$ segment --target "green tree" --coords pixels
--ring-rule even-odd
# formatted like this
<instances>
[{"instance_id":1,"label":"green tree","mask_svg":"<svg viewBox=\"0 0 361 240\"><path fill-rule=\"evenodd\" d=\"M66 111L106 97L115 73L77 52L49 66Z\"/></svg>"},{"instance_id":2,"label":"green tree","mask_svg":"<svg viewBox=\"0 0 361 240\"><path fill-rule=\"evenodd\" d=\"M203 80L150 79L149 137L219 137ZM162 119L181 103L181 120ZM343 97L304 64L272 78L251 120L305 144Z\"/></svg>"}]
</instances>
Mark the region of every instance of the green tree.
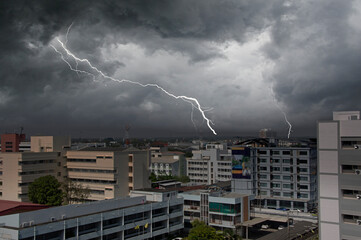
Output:
<instances>
[{"instance_id":1,"label":"green tree","mask_svg":"<svg viewBox=\"0 0 361 240\"><path fill-rule=\"evenodd\" d=\"M90 190L88 187L84 187L81 183L77 183L68 178L67 177L63 183L62 182L62 186L64 197L64 204L70 204L82 202L85 202L88 198L90 194Z\"/></svg>"},{"instance_id":2,"label":"green tree","mask_svg":"<svg viewBox=\"0 0 361 240\"><path fill-rule=\"evenodd\" d=\"M52 206L58 206L62 204L63 198L63 193L61 189L60 190L61 185L57 179L54 176L48 175L36 179L34 182L29 185L29 190L28 194L29 198L33 203L44 204Z\"/></svg>"},{"instance_id":3,"label":"green tree","mask_svg":"<svg viewBox=\"0 0 361 240\"><path fill-rule=\"evenodd\" d=\"M189 240L222 240L224 239L223 235L216 232L216 229L207 225L203 222L199 220L196 220L192 222L192 229L191 229L187 238Z\"/></svg>"},{"instance_id":4,"label":"green tree","mask_svg":"<svg viewBox=\"0 0 361 240\"><path fill-rule=\"evenodd\" d=\"M151 182L156 182L157 181L157 177L155 173L151 172L150 177L149 175L149 180L151 180Z\"/></svg>"},{"instance_id":5,"label":"green tree","mask_svg":"<svg viewBox=\"0 0 361 240\"><path fill-rule=\"evenodd\" d=\"M223 231L223 235L224 239L231 240L242 240L242 237L238 235L231 229L226 229Z\"/></svg>"}]
</instances>

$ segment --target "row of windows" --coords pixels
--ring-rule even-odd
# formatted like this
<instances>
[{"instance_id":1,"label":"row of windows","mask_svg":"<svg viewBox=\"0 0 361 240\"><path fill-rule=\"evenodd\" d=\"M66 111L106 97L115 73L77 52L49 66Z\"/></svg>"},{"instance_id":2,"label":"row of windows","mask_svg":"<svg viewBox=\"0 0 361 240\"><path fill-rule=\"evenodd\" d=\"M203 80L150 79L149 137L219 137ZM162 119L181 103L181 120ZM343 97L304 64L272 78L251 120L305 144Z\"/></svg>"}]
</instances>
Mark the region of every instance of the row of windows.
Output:
<instances>
[{"instance_id":1,"label":"row of windows","mask_svg":"<svg viewBox=\"0 0 361 240\"><path fill-rule=\"evenodd\" d=\"M288 181L293 181L293 176L289 175L284 175L283 174L282 179ZM298 176L297 179L299 181L308 181L308 176ZM279 180L281 179L281 175L271 175L270 178L272 180ZM266 174L260 174L259 177L259 179L268 179L268 175Z\"/></svg>"},{"instance_id":2,"label":"row of windows","mask_svg":"<svg viewBox=\"0 0 361 240\"><path fill-rule=\"evenodd\" d=\"M96 156L97 159L104 159L102 158L108 159L112 159L112 156Z\"/></svg>"},{"instance_id":3,"label":"row of windows","mask_svg":"<svg viewBox=\"0 0 361 240\"><path fill-rule=\"evenodd\" d=\"M262 171L268 171L269 168L266 166L259 166L259 170ZM281 167L270 167L270 170L273 171L279 171L277 172L281 171ZM306 173L308 172L308 168L297 168L297 171L300 172L306 172ZM283 167L282 170L287 172L291 171L291 168L287 167Z\"/></svg>"},{"instance_id":4,"label":"row of windows","mask_svg":"<svg viewBox=\"0 0 361 240\"><path fill-rule=\"evenodd\" d=\"M54 170L52 169L48 170L43 170L33 171L19 172L19 176L30 175L39 174L54 173Z\"/></svg>"},{"instance_id":5,"label":"row of windows","mask_svg":"<svg viewBox=\"0 0 361 240\"><path fill-rule=\"evenodd\" d=\"M192 164L199 165L206 165L209 163L206 161L188 161L189 166L190 165Z\"/></svg>"},{"instance_id":6,"label":"row of windows","mask_svg":"<svg viewBox=\"0 0 361 240\"><path fill-rule=\"evenodd\" d=\"M258 154L267 155L269 153L272 155L291 155L291 151L287 150L279 151L281 150L269 150L269 151L268 153L268 150L258 150ZM299 152L298 150L298 154L302 156L306 156L308 155L308 151L303 150L300 150Z\"/></svg>"},{"instance_id":7,"label":"row of windows","mask_svg":"<svg viewBox=\"0 0 361 240\"><path fill-rule=\"evenodd\" d=\"M193 173L192 173L187 174L191 177L199 176L203 177L202 176L206 177L209 175L207 174Z\"/></svg>"},{"instance_id":8,"label":"row of windows","mask_svg":"<svg viewBox=\"0 0 361 240\"><path fill-rule=\"evenodd\" d=\"M18 165L27 165L42 164L49 163L53 163L56 161L52 159L50 160L40 160L26 161L22 161L18 162Z\"/></svg>"},{"instance_id":9,"label":"row of windows","mask_svg":"<svg viewBox=\"0 0 361 240\"><path fill-rule=\"evenodd\" d=\"M116 181L114 180L105 180L89 179L73 178L70 179L73 181L87 183L105 184L116 184Z\"/></svg>"},{"instance_id":10,"label":"row of windows","mask_svg":"<svg viewBox=\"0 0 361 240\"><path fill-rule=\"evenodd\" d=\"M92 163L96 163L96 159L80 159L68 158L67 161L70 162L83 162Z\"/></svg>"},{"instance_id":11,"label":"row of windows","mask_svg":"<svg viewBox=\"0 0 361 240\"><path fill-rule=\"evenodd\" d=\"M75 172L85 172L100 173L116 173L116 170L109 170L95 169L91 169L75 168L68 168L68 171Z\"/></svg>"},{"instance_id":12,"label":"row of windows","mask_svg":"<svg viewBox=\"0 0 361 240\"><path fill-rule=\"evenodd\" d=\"M218 176L217 174L218 178L226 178L231 179L231 175L222 175L218 174Z\"/></svg>"}]
</instances>

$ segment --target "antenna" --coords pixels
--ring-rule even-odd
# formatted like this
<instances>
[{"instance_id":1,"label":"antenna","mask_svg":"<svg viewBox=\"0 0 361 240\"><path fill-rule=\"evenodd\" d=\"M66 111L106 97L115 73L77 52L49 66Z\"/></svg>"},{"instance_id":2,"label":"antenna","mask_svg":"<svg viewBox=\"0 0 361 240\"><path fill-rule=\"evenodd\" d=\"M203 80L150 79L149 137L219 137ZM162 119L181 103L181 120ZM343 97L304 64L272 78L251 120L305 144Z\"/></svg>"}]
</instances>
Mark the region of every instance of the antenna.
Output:
<instances>
[{"instance_id":1,"label":"antenna","mask_svg":"<svg viewBox=\"0 0 361 240\"><path fill-rule=\"evenodd\" d=\"M129 136L129 132L131 128L131 127L128 123L127 126L126 124L124 128L125 132L124 138L125 140L125 144L128 145L130 144Z\"/></svg>"}]
</instances>

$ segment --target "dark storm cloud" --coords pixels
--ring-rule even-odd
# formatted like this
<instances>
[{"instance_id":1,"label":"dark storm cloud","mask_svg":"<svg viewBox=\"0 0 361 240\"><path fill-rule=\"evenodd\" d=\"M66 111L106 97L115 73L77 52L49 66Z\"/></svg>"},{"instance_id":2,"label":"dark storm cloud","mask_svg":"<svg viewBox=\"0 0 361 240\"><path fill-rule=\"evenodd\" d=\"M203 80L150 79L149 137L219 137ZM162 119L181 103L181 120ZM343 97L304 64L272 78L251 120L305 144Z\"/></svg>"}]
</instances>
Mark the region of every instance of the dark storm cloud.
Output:
<instances>
[{"instance_id":1,"label":"dark storm cloud","mask_svg":"<svg viewBox=\"0 0 361 240\"><path fill-rule=\"evenodd\" d=\"M293 10L289 15L279 19L272 28L272 42L265 46L264 50L275 63L275 69L269 78L273 83L274 89L277 99L283 103L295 124L301 124L306 118L309 125L315 130L315 122L319 119L330 119L332 111L339 110L359 110L361 106L360 102L361 98L360 92L361 88L360 76L361 72L361 44L360 31L353 28L349 18L353 14L361 14L353 9L354 1L328 1L310 1L303 3L295 3Z\"/></svg>"},{"instance_id":2,"label":"dark storm cloud","mask_svg":"<svg viewBox=\"0 0 361 240\"><path fill-rule=\"evenodd\" d=\"M68 47L80 57L87 58L106 74L145 83L159 83L175 92L199 97L203 103L212 103L217 109L206 114L212 118L220 120L217 124L218 132L232 133L232 127L238 131L253 131L279 123L276 114L266 118L259 109L257 94L253 94L253 88L240 80L234 81L227 74L231 69L223 68L226 79L213 73L202 72L202 68L210 70L215 60L222 59L227 60L225 53L219 46L236 40L240 45L251 41L264 31L271 31L271 41L262 48L263 54L275 64L274 70L265 73L267 83L272 82L276 98L285 108L299 129L306 129L318 119L330 115L331 110L359 109L360 94L359 65L361 58L358 34L349 23L349 18L352 13L352 1L319 1L291 2L278 0L270 1L120 1L0 1L0 132L10 131L22 125L32 133L48 134L99 135L121 135L123 126L131 122L133 135L191 134L195 132L210 133L195 112L196 131L190 119L191 107L183 102L174 100L153 89L136 88L128 84L120 84L71 72L50 46L58 36L64 42L67 29L73 23L68 39ZM182 60L174 63L170 56ZM162 64L173 68L164 70ZM301 118L311 123L306 126ZM146 59L155 59L153 64ZM124 55L117 56L117 51Z\"/></svg>"}]
</instances>

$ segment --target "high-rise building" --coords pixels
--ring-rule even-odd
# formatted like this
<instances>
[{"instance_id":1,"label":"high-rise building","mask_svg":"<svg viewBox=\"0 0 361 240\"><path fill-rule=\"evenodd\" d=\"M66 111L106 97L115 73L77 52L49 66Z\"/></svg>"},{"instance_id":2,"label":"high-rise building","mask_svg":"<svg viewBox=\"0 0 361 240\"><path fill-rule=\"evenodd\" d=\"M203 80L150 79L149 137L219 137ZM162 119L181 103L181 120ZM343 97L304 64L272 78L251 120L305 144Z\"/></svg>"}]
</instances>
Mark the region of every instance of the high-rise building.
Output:
<instances>
[{"instance_id":1,"label":"high-rise building","mask_svg":"<svg viewBox=\"0 0 361 240\"><path fill-rule=\"evenodd\" d=\"M239 147L231 149L234 157L240 163L233 167L232 191L247 194L253 194L256 196L255 207L264 208L283 208L292 210L297 209L306 212L316 207L317 195L317 183L316 168L317 162L316 149L309 148L281 147L266 147L243 149Z\"/></svg>"},{"instance_id":2,"label":"high-rise building","mask_svg":"<svg viewBox=\"0 0 361 240\"><path fill-rule=\"evenodd\" d=\"M319 194L319 217L320 239L324 240L353 239L360 239L361 233L361 123L359 111L351 111L347 112L333 112L333 120L318 122L318 164Z\"/></svg>"},{"instance_id":3,"label":"high-rise building","mask_svg":"<svg viewBox=\"0 0 361 240\"><path fill-rule=\"evenodd\" d=\"M227 144L207 144L205 150L196 150L192 151L193 155L192 158L187 159L187 175L190 179L190 183L201 184L213 184L220 181L230 181L232 176L232 158L231 151L227 149Z\"/></svg>"},{"instance_id":4,"label":"high-rise building","mask_svg":"<svg viewBox=\"0 0 361 240\"><path fill-rule=\"evenodd\" d=\"M131 190L150 187L149 172L150 156L149 151L133 150L118 150L110 148L102 151L101 148L93 148L93 150L87 149L79 151L67 151L67 163L68 179L77 183L81 183L84 187L88 187L90 191L89 201L101 200L127 196Z\"/></svg>"}]
</instances>

